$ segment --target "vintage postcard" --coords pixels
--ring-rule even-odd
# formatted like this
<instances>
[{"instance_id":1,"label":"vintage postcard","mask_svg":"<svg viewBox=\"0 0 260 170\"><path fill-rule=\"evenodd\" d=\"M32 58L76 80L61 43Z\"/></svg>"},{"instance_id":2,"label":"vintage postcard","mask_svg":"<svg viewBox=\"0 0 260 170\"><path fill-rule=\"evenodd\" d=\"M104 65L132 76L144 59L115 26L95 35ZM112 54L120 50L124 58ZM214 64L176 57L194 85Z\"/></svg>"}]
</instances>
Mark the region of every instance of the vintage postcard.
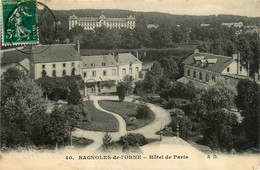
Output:
<instances>
[{"instance_id":1,"label":"vintage postcard","mask_svg":"<svg viewBox=\"0 0 260 170\"><path fill-rule=\"evenodd\" d=\"M188 169L201 170L260 170L259 140L260 118L260 1L252 0L129 0L2 0L0 4L1 8L1 49L0 150L0 170L42 170L109 169L184 170Z\"/></svg>"}]
</instances>

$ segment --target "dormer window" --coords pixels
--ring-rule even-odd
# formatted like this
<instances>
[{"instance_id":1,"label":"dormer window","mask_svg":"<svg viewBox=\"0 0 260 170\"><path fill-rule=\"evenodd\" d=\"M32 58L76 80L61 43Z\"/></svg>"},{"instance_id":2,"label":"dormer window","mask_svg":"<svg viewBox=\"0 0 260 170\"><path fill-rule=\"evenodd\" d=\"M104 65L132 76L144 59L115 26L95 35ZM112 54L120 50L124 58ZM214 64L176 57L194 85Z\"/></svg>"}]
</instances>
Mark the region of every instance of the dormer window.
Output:
<instances>
[{"instance_id":1,"label":"dormer window","mask_svg":"<svg viewBox=\"0 0 260 170\"><path fill-rule=\"evenodd\" d=\"M95 67L95 64L93 63L90 64L92 65L90 66Z\"/></svg>"},{"instance_id":2,"label":"dormer window","mask_svg":"<svg viewBox=\"0 0 260 170\"><path fill-rule=\"evenodd\" d=\"M106 66L106 63L102 62L102 66Z\"/></svg>"},{"instance_id":3,"label":"dormer window","mask_svg":"<svg viewBox=\"0 0 260 170\"><path fill-rule=\"evenodd\" d=\"M192 59L194 59L194 63L196 63L196 64L200 62L202 62L200 61L204 59L204 56L196 56Z\"/></svg>"}]
</instances>

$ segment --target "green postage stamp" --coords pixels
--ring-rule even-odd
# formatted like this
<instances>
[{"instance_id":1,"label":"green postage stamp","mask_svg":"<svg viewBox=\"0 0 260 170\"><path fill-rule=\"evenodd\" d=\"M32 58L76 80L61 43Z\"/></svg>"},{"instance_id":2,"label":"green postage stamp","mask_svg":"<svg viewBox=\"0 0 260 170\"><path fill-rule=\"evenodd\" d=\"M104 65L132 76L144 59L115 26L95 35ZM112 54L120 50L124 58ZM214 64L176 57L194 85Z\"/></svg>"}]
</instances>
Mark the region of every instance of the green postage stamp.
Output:
<instances>
[{"instance_id":1,"label":"green postage stamp","mask_svg":"<svg viewBox=\"0 0 260 170\"><path fill-rule=\"evenodd\" d=\"M9 45L14 45L33 44L37 44L39 39L38 36L37 19L36 0L2 0L2 45L8 46Z\"/></svg>"}]
</instances>

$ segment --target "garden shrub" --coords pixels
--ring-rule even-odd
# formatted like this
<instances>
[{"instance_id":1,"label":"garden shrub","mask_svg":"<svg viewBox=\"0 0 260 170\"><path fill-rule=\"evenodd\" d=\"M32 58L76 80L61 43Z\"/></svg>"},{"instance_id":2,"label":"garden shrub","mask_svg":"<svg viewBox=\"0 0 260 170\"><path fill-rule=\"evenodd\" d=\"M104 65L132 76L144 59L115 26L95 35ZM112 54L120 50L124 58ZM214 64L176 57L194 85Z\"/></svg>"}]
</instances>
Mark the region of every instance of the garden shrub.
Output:
<instances>
[{"instance_id":1,"label":"garden shrub","mask_svg":"<svg viewBox=\"0 0 260 170\"><path fill-rule=\"evenodd\" d=\"M131 146L142 146L148 143L145 137L144 136L144 135L137 133L131 133L127 134L123 136L121 136L119 142L123 145L127 144Z\"/></svg>"},{"instance_id":2,"label":"garden shrub","mask_svg":"<svg viewBox=\"0 0 260 170\"><path fill-rule=\"evenodd\" d=\"M155 104L157 103L158 104L162 104L165 100L163 98L151 96L148 96L147 99L148 102Z\"/></svg>"},{"instance_id":3,"label":"garden shrub","mask_svg":"<svg viewBox=\"0 0 260 170\"><path fill-rule=\"evenodd\" d=\"M117 91L120 103L121 102L125 100L126 92L126 88L122 85L118 85L117 87Z\"/></svg>"},{"instance_id":4,"label":"garden shrub","mask_svg":"<svg viewBox=\"0 0 260 170\"><path fill-rule=\"evenodd\" d=\"M178 108L183 109L185 106L190 104L190 101L186 99L176 98L171 98L167 101L164 101L162 104L165 109L167 109Z\"/></svg>"},{"instance_id":5,"label":"garden shrub","mask_svg":"<svg viewBox=\"0 0 260 170\"><path fill-rule=\"evenodd\" d=\"M149 113L150 111L148 107L144 105L145 106L141 105L139 107L138 105L136 117L138 119L145 119L150 117Z\"/></svg>"}]
</instances>

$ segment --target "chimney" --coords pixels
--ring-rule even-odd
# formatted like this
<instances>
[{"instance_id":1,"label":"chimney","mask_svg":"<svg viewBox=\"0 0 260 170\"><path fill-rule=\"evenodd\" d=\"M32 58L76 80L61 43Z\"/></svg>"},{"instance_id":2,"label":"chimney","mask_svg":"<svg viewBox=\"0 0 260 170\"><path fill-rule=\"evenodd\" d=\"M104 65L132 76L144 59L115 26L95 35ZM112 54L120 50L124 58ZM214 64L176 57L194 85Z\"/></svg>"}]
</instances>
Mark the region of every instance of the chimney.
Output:
<instances>
[{"instance_id":1,"label":"chimney","mask_svg":"<svg viewBox=\"0 0 260 170\"><path fill-rule=\"evenodd\" d=\"M257 82L258 82L258 73L254 73L254 81Z\"/></svg>"},{"instance_id":2,"label":"chimney","mask_svg":"<svg viewBox=\"0 0 260 170\"><path fill-rule=\"evenodd\" d=\"M232 54L232 58L233 60L237 60L238 58L238 54Z\"/></svg>"},{"instance_id":3,"label":"chimney","mask_svg":"<svg viewBox=\"0 0 260 170\"><path fill-rule=\"evenodd\" d=\"M118 61L119 63L118 58L118 53L114 53L114 57L117 63Z\"/></svg>"},{"instance_id":4,"label":"chimney","mask_svg":"<svg viewBox=\"0 0 260 170\"><path fill-rule=\"evenodd\" d=\"M195 54L199 53L199 49L195 49L194 51L194 55Z\"/></svg>"},{"instance_id":5,"label":"chimney","mask_svg":"<svg viewBox=\"0 0 260 170\"><path fill-rule=\"evenodd\" d=\"M80 52L80 44L78 39L77 44L77 48L79 54Z\"/></svg>"},{"instance_id":6,"label":"chimney","mask_svg":"<svg viewBox=\"0 0 260 170\"><path fill-rule=\"evenodd\" d=\"M136 58L139 59L139 53L140 52L136 51Z\"/></svg>"}]
</instances>

